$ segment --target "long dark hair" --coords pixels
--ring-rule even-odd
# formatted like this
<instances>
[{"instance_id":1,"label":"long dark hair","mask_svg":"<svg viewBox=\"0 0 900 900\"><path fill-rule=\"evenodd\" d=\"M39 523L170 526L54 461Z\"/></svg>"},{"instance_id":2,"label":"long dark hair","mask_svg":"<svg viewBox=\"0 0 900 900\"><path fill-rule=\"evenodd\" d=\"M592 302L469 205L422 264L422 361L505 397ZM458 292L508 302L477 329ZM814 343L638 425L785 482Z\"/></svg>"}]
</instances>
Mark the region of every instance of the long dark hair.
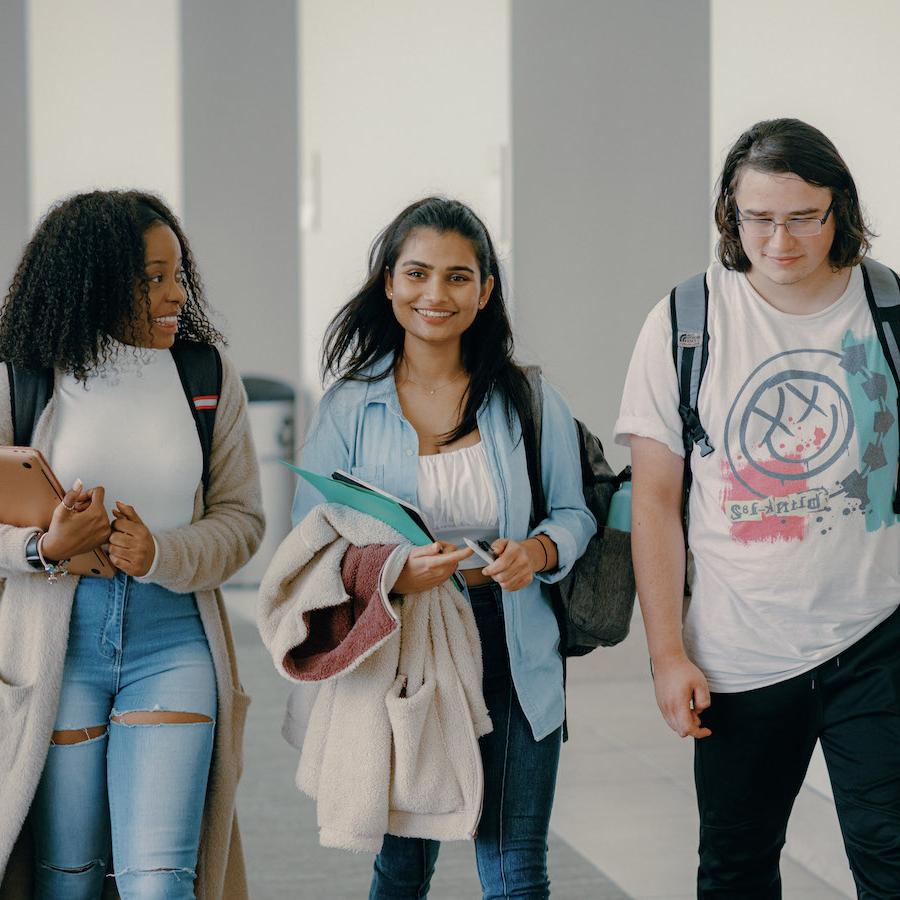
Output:
<instances>
[{"instance_id":1,"label":"long dark hair","mask_svg":"<svg viewBox=\"0 0 900 900\"><path fill-rule=\"evenodd\" d=\"M728 153L718 184L718 194L715 207L715 220L720 236L717 250L719 258L725 267L742 272L747 271L751 264L741 245L734 194L741 171L745 166L761 172L777 174L793 173L808 183L832 190L835 236L828 256L834 270L858 264L870 249L873 234L864 221L854 180L847 166L834 145L821 131L797 119L783 118L758 122L740 136Z\"/></svg>"},{"instance_id":2,"label":"long dark hair","mask_svg":"<svg viewBox=\"0 0 900 900\"><path fill-rule=\"evenodd\" d=\"M477 412L494 390L499 390L505 401L507 414L511 423L515 412L524 426L530 416L530 392L525 375L513 359L513 335L504 301L500 268L492 241L484 224L470 208L461 202L440 197L427 197L408 206L377 236L370 250L367 279L361 288L339 311L328 326L322 353L323 380L329 374L342 380L376 381L394 375L391 367L371 375L366 370L392 354L396 365L403 357L405 332L396 319L385 295L384 276L387 269L392 275L404 242L414 230L424 228L443 233L455 233L470 241L479 265L481 286L493 275L493 287L487 303L461 338L462 363L469 376L469 386L464 396L459 424L449 433L442 436L441 444L452 443L475 429Z\"/></svg>"},{"instance_id":3,"label":"long dark hair","mask_svg":"<svg viewBox=\"0 0 900 900\"><path fill-rule=\"evenodd\" d=\"M55 205L38 226L18 266L0 312L0 359L31 369L59 368L82 380L116 355L116 336L141 332L142 320L150 321L149 303L135 303L135 289L147 299L149 290L144 271L144 233L156 223L163 223L173 230L181 246L183 279L187 300L179 316L179 340L208 344L224 342L222 335L208 320L202 284L188 242L175 215L159 197L138 191L96 191L73 196Z\"/></svg>"}]
</instances>

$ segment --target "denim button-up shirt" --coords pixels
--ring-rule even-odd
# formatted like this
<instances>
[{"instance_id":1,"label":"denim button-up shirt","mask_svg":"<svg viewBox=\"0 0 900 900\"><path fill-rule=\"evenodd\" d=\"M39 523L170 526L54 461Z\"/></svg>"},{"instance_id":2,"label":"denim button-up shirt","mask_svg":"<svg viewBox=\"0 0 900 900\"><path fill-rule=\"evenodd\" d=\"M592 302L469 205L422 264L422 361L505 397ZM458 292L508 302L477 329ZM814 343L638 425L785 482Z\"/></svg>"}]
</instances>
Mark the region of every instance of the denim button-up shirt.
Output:
<instances>
[{"instance_id":1,"label":"denim button-up shirt","mask_svg":"<svg viewBox=\"0 0 900 900\"><path fill-rule=\"evenodd\" d=\"M504 617L511 672L517 696L537 741L562 725L565 705L558 628L546 585L566 576L596 530L596 522L584 503L576 429L566 402L544 381L541 461L543 486L549 515L530 530L531 495L520 425L516 418L511 429L503 398L496 391L479 409L477 420L497 498L500 536L520 541L543 532L553 540L558 550L558 568L537 575L530 585L516 592L503 592ZM417 503L418 435L402 413L393 376L375 382L341 381L332 386L321 399L302 453L303 467L325 475L340 468L406 501ZM295 525L322 499L321 494L300 478L291 514ZM394 360L384 360L371 371L384 371Z\"/></svg>"}]
</instances>

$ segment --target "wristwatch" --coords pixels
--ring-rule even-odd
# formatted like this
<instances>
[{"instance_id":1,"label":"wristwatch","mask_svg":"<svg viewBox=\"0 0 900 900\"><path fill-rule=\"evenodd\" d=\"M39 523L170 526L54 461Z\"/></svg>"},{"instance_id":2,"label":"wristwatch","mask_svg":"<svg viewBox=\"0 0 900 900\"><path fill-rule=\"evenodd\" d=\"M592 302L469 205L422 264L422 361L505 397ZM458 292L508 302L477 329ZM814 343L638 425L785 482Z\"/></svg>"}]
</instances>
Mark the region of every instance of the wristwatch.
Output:
<instances>
[{"instance_id":1,"label":"wristwatch","mask_svg":"<svg viewBox=\"0 0 900 900\"><path fill-rule=\"evenodd\" d=\"M44 565L41 559L38 547L39 541L44 532L38 531L32 534L25 546L25 554L26 562L33 568L37 570L44 570Z\"/></svg>"}]
</instances>

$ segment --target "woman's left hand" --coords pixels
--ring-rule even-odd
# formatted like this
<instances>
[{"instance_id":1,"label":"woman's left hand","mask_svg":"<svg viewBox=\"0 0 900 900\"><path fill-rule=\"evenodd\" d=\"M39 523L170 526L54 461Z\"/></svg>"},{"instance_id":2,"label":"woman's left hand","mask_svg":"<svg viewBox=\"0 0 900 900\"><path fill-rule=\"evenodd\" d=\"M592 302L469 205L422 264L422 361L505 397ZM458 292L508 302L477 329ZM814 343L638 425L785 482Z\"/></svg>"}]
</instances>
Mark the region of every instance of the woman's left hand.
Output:
<instances>
[{"instance_id":1,"label":"woman's left hand","mask_svg":"<svg viewBox=\"0 0 900 900\"><path fill-rule=\"evenodd\" d=\"M520 590L530 584L543 556L542 550L537 549L537 563L529 545L534 544L534 538L519 542L505 538L500 538L491 545L492 551L497 555L497 559L481 571L484 575L489 576L500 585L503 590L510 592Z\"/></svg>"},{"instance_id":2,"label":"woman's left hand","mask_svg":"<svg viewBox=\"0 0 900 900\"><path fill-rule=\"evenodd\" d=\"M109 540L109 557L113 564L119 569L129 575L140 577L148 573L154 561L156 549L152 535L132 506L117 501L112 511L113 516L112 533Z\"/></svg>"}]
</instances>

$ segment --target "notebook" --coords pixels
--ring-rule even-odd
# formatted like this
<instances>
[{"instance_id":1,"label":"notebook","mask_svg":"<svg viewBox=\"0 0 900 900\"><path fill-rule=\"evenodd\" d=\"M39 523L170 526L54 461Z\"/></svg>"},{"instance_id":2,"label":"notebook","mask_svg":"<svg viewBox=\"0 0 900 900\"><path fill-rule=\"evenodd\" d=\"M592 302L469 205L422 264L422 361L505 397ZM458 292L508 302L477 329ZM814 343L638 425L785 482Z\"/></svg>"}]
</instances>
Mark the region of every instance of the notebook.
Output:
<instances>
[{"instance_id":1,"label":"notebook","mask_svg":"<svg viewBox=\"0 0 900 900\"><path fill-rule=\"evenodd\" d=\"M381 520L415 545L422 546L436 541L421 512L417 507L338 469L330 476L325 476L300 468L282 460L283 464L302 477L320 492L327 501L343 504ZM464 587L463 577L457 572L452 576L454 583L461 591Z\"/></svg>"}]
</instances>

